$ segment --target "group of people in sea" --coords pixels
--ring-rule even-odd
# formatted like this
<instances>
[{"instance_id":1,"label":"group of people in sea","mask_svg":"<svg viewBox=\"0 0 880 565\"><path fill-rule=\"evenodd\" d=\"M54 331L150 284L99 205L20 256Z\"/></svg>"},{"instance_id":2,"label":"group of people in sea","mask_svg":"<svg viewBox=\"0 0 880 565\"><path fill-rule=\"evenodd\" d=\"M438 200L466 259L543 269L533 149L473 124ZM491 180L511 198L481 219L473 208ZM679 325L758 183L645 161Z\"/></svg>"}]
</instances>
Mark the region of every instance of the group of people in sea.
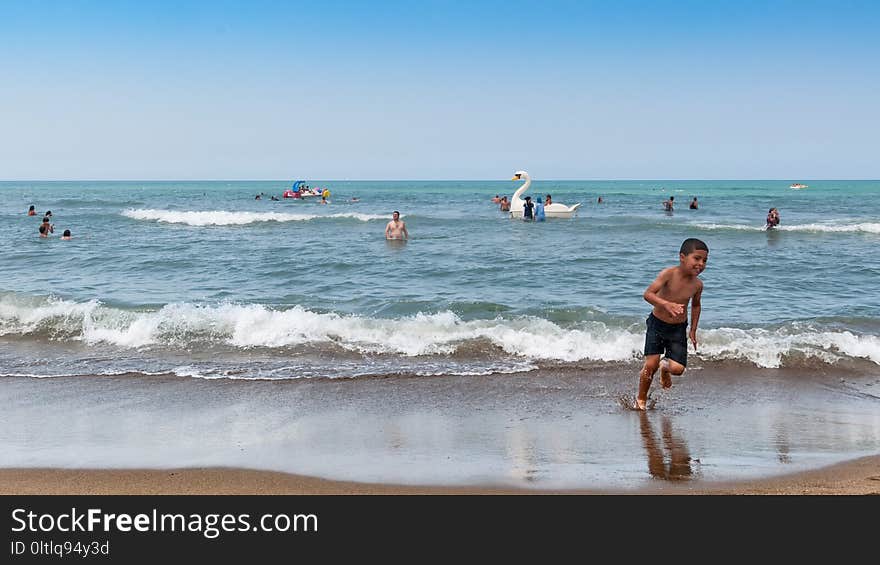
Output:
<instances>
[{"instance_id":1,"label":"group of people in sea","mask_svg":"<svg viewBox=\"0 0 880 565\"><path fill-rule=\"evenodd\" d=\"M675 197L671 195L669 198L662 203L663 207L666 212L673 212L674 208L674 201ZM697 197L695 195L689 204L689 209L695 210L699 209L699 205Z\"/></svg>"},{"instance_id":2,"label":"group of people in sea","mask_svg":"<svg viewBox=\"0 0 880 565\"><path fill-rule=\"evenodd\" d=\"M331 194L330 190L324 186L324 188L318 187L314 189L304 184L302 188L290 189L285 190L282 194L282 199L302 199L306 197L321 197L320 204L329 204L329 198ZM255 196L255 200L262 200L265 194L261 192ZM274 195L270 195L270 201L280 201L281 199ZM353 201L357 201L355 198Z\"/></svg>"},{"instance_id":3,"label":"group of people in sea","mask_svg":"<svg viewBox=\"0 0 880 565\"><path fill-rule=\"evenodd\" d=\"M52 211L46 211L44 215L41 223L38 229L39 238L49 238L51 233L52 235L56 229L52 221ZM65 229L60 239L63 240L68 240L72 239L71 233L70 229ZM26 215L30 216L37 216L35 205L30 205Z\"/></svg>"},{"instance_id":4,"label":"group of people in sea","mask_svg":"<svg viewBox=\"0 0 880 565\"><path fill-rule=\"evenodd\" d=\"M540 222L546 220L545 207L552 204L552 198L551 194L546 194L544 201L539 195L533 203L531 196L526 196L524 200L523 219L527 221L536 221ZM499 211L510 211L510 201L507 196L500 196L496 194L492 201L499 204ZM599 201L601 202L601 196Z\"/></svg>"},{"instance_id":5,"label":"group of people in sea","mask_svg":"<svg viewBox=\"0 0 880 565\"><path fill-rule=\"evenodd\" d=\"M547 193L545 202L539 196L534 203L529 195L524 198L523 213L523 220L528 221L544 221L546 217L544 210L546 206L552 205L552 195ZM778 226L780 222L779 210L775 207L769 210L766 220L766 229L772 229ZM499 204L499 211L510 211L510 201L506 195L502 196L497 194L492 198L492 202ZM674 210L675 196L671 195L661 203L666 213L672 213ZM694 210L699 210L698 198L695 195L689 203L689 209ZM598 196L597 200L597 204L601 204L605 201L602 196Z\"/></svg>"}]
</instances>

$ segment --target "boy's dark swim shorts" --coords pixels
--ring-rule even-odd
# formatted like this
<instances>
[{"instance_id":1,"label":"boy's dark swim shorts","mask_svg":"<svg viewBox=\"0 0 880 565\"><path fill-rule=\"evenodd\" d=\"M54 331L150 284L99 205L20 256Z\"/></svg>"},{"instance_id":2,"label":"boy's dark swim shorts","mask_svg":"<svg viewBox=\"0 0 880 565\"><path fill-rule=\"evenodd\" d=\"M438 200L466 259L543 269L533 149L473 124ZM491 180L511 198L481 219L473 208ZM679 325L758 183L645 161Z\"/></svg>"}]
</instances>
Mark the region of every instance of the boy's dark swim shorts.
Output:
<instances>
[{"instance_id":1,"label":"boy's dark swim shorts","mask_svg":"<svg viewBox=\"0 0 880 565\"><path fill-rule=\"evenodd\" d=\"M687 322L676 324L669 324L656 317L651 313L646 321L647 327L644 352L645 355L661 355L665 353L666 357L679 363L683 366L687 366Z\"/></svg>"}]
</instances>

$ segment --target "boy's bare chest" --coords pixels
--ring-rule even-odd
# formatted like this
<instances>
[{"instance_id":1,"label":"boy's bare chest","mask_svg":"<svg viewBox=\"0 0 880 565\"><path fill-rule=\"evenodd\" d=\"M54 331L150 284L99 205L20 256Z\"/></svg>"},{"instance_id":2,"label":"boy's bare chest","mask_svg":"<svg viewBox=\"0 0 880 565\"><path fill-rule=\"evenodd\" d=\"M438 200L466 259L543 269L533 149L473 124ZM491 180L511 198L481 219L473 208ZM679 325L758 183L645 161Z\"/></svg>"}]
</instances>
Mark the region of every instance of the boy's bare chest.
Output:
<instances>
[{"instance_id":1,"label":"boy's bare chest","mask_svg":"<svg viewBox=\"0 0 880 565\"><path fill-rule=\"evenodd\" d=\"M676 302L683 304L687 303L693 295L697 292L699 286L699 282L696 278L688 279L675 274L667 283L664 288L664 298Z\"/></svg>"}]
</instances>

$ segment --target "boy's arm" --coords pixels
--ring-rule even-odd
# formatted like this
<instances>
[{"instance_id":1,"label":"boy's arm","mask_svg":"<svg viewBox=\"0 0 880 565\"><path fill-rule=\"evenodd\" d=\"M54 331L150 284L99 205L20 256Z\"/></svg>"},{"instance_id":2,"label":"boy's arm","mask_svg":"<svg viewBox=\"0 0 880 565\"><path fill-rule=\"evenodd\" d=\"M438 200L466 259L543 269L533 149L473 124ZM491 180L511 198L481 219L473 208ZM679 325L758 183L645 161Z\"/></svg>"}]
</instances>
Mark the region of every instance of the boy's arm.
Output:
<instances>
[{"instance_id":1,"label":"boy's arm","mask_svg":"<svg viewBox=\"0 0 880 565\"><path fill-rule=\"evenodd\" d=\"M390 222L387 224L386 225L385 233L386 239L389 235L390 230L391 226L391 223Z\"/></svg>"},{"instance_id":2,"label":"boy's arm","mask_svg":"<svg viewBox=\"0 0 880 565\"><path fill-rule=\"evenodd\" d=\"M691 310L691 327L689 333L689 335L696 351L697 345L696 333L701 311L701 296L703 288L702 282L700 281L699 287L692 299Z\"/></svg>"},{"instance_id":3,"label":"boy's arm","mask_svg":"<svg viewBox=\"0 0 880 565\"><path fill-rule=\"evenodd\" d=\"M669 280L670 274L673 268L667 268L662 271L646 290L642 296L645 300L654 306L664 310L674 317L681 315L684 311L684 306L680 304L663 299L657 294Z\"/></svg>"}]
</instances>

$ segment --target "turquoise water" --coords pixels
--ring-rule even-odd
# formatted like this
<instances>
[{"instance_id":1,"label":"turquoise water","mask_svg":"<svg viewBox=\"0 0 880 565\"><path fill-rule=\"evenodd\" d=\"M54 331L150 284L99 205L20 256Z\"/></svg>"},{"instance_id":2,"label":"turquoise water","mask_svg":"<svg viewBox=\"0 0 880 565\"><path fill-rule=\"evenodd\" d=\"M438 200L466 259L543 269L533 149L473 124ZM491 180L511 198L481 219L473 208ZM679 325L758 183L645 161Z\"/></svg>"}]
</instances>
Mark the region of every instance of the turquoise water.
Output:
<instances>
[{"instance_id":1,"label":"turquoise water","mask_svg":"<svg viewBox=\"0 0 880 565\"><path fill-rule=\"evenodd\" d=\"M880 181L796 180L809 188L790 190L790 181L534 181L528 195L552 194L555 202L583 204L574 218L532 223L509 219L490 198L513 193L517 181L309 181L332 191L328 206L315 199L272 201L290 182L1 182L0 195L3 278L0 284L0 358L3 374L36 376L167 372L196 377L264 378L343 377L405 373L420 375L509 373L543 366L637 362L642 354L644 319L651 309L641 296L661 268L677 264L679 244L687 237L701 238L709 247L697 359L737 362L760 369L857 363L872 372L880 363L880 253ZM412 238L405 244L385 242L383 230L393 210L400 210ZM44 211L52 210L55 233L47 240L36 235ZM778 206L782 221L778 231L762 230L767 209ZM666 215L659 203L675 195L676 210ZM72 230L72 241L59 240L64 228ZM699 210L686 207L694 195L699 198ZM25 216L32 203L39 216Z\"/></svg>"}]
</instances>

